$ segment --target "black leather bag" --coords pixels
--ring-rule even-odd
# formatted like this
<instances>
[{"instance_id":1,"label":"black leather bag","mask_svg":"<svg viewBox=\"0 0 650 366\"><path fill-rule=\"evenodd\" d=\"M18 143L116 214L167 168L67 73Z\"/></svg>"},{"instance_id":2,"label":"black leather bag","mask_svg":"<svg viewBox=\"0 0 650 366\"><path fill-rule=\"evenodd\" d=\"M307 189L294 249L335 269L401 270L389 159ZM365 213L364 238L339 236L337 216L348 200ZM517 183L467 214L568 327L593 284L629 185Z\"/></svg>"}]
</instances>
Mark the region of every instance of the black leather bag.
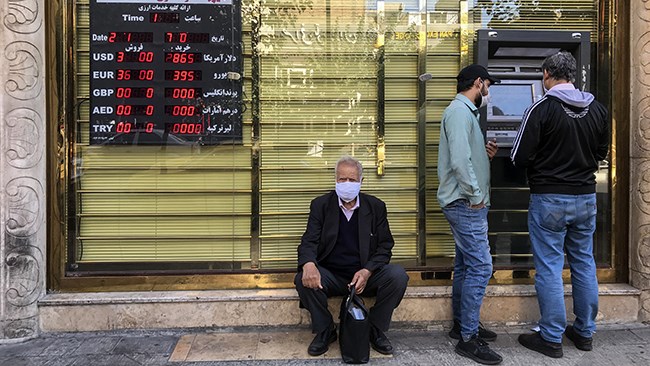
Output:
<instances>
[{"instance_id":1,"label":"black leather bag","mask_svg":"<svg viewBox=\"0 0 650 366\"><path fill-rule=\"evenodd\" d=\"M341 304L340 317L340 322L339 341L342 358L345 363L350 363L354 364L367 363L369 360L370 348L369 344L370 330L370 323L368 317L369 312L365 306L362 299L356 295L354 285L350 290L350 294L344 298Z\"/></svg>"}]
</instances>

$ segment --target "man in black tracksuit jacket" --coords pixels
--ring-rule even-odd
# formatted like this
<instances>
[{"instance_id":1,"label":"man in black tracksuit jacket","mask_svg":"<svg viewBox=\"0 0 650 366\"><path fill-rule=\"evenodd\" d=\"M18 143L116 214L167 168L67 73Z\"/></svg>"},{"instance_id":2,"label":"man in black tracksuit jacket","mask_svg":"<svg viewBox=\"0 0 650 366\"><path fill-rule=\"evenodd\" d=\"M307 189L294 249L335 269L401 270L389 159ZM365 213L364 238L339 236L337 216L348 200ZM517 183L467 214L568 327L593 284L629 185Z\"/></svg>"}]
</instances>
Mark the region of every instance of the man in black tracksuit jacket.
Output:
<instances>
[{"instance_id":1,"label":"man in black tracksuit jacket","mask_svg":"<svg viewBox=\"0 0 650 366\"><path fill-rule=\"evenodd\" d=\"M580 350L591 350L596 317L598 310L598 287L593 249L593 236L596 224L596 189L595 172L598 168L598 162L607 156L610 140L610 128L607 109L596 100L593 95L576 89L571 82L576 78L576 61L569 52L560 52L547 58L542 65L545 86L548 90L545 96L527 109L513 146L511 158L515 166L526 168L531 193L528 217L528 225L532 252L536 270L535 283L541 315L539 332L520 336L518 341L526 347L551 357L560 358L563 354L561 342L564 333ZM576 319L573 325L567 326L566 321L562 275L565 251L570 266L574 308Z\"/></svg>"}]
</instances>

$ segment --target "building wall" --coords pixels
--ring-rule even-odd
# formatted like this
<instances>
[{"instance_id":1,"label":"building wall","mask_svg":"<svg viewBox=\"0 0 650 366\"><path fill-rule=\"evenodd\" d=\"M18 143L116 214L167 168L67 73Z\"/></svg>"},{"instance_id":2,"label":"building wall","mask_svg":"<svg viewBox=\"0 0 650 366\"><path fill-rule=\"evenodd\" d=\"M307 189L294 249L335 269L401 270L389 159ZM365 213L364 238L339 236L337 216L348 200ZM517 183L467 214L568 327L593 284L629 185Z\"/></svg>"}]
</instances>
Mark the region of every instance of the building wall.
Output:
<instances>
[{"instance_id":1,"label":"building wall","mask_svg":"<svg viewBox=\"0 0 650 366\"><path fill-rule=\"evenodd\" d=\"M46 162L45 149L46 141L45 72L45 27L44 0L7 0L0 4L0 96L0 341L31 338L38 334L38 313L37 302L45 293L46 233Z\"/></svg>"},{"instance_id":2,"label":"building wall","mask_svg":"<svg viewBox=\"0 0 650 366\"><path fill-rule=\"evenodd\" d=\"M642 291L639 319L643 321L650 320L650 1L631 1L631 16L630 49L633 50L629 59L631 92L630 115L630 162L631 172L630 203L630 270L631 284Z\"/></svg>"}]
</instances>

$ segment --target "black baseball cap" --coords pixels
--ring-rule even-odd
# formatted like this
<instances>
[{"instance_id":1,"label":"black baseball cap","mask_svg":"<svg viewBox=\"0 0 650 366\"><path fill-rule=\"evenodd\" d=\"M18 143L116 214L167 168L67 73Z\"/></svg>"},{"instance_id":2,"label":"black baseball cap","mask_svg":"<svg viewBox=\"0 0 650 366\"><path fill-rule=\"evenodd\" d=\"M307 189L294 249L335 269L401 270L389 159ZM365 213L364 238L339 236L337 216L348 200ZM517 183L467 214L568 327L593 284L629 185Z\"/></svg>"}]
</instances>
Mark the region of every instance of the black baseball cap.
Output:
<instances>
[{"instance_id":1,"label":"black baseball cap","mask_svg":"<svg viewBox=\"0 0 650 366\"><path fill-rule=\"evenodd\" d=\"M485 67L481 65L475 64L471 64L460 71L457 77L456 76L457 81L463 81L474 80L478 78L490 80L492 84L501 82L499 81L501 80L490 75Z\"/></svg>"}]
</instances>

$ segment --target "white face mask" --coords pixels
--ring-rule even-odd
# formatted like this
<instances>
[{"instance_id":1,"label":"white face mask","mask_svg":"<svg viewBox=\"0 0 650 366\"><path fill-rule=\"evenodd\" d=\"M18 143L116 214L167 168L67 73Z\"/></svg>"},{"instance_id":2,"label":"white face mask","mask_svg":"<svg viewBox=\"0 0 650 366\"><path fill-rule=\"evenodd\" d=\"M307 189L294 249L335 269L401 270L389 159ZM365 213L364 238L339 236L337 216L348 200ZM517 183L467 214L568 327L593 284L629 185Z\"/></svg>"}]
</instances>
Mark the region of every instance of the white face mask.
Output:
<instances>
[{"instance_id":1,"label":"white face mask","mask_svg":"<svg viewBox=\"0 0 650 366\"><path fill-rule=\"evenodd\" d=\"M339 198L343 201L347 203L352 201L358 197L360 190L361 182L336 182L336 192Z\"/></svg>"},{"instance_id":2,"label":"white face mask","mask_svg":"<svg viewBox=\"0 0 650 366\"><path fill-rule=\"evenodd\" d=\"M483 89L485 85L485 81L482 81L481 87L479 93L480 91L481 98L481 102L478 108L482 108L488 105L489 102L490 104L490 96L489 89L487 89L487 92L484 96L483 91Z\"/></svg>"},{"instance_id":3,"label":"white face mask","mask_svg":"<svg viewBox=\"0 0 650 366\"><path fill-rule=\"evenodd\" d=\"M488 89L488 94L486 95L482 95L482 98L481 103L479 108L481 108L487 106L491 101L491 97Z\"/></svg>"}]
</instances>

